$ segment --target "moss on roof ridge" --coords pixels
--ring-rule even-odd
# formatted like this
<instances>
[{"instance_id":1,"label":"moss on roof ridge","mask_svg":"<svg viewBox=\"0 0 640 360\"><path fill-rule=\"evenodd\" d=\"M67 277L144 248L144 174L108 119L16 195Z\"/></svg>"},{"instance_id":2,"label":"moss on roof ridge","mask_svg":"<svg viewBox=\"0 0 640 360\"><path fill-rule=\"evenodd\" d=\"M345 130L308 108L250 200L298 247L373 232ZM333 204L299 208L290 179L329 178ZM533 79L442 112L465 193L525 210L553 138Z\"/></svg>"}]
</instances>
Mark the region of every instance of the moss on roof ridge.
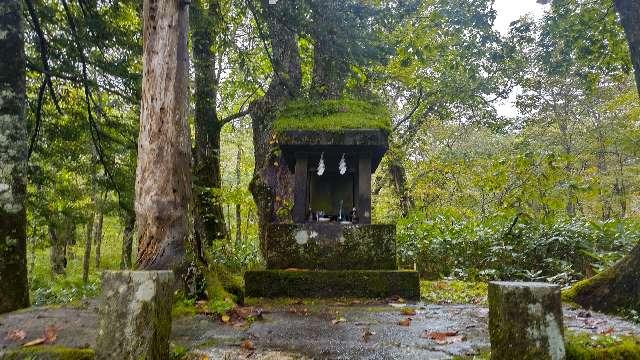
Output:
<instances>
[{"instance_id":1,"label":"moss on roof ridge","mask_svg":"<svg viewBox=\"0 0 640 360\"><path fill-rule=\"evenodd\" d=\"M273 127L276 132L291 130L311 130L338 131L350 129L379 129L387 133L391 131L390 115L386 107L382 104L377 102L345 98L334 100L322 100L314 101L306 99L290 101L277 115Z\"/></svg>"}]
</instances>

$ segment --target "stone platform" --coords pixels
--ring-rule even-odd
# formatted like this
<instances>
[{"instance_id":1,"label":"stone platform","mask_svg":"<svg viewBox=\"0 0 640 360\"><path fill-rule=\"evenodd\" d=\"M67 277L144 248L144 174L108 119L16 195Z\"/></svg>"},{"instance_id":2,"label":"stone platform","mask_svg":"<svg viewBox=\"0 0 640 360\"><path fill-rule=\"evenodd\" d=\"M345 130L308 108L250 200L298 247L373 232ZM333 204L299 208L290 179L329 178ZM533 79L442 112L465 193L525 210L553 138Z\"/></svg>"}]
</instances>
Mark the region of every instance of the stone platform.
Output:
<instances>
[{"instance_id":1,"label":"stone platform","mask_svg":"<svg viewBox=\"0 0 640 360\"><path fill-rule=\"evenodd\" d=\"M245 293L247 297L263 297L267 298L286 297L293 297L297 298L306 297L321 298L344 297L369 298L385 298L393 296L397 296L410 300L418 300L420 296L419 274L414 271L382 270L263 270L245 272Z\"/></svg>"},{"instance_id":2,"label":"stone platform","mask_svg":"<svg viewBox=\"0 0 640 360\"><path fill-rule=\"evenodd\" d=\"M345 225L334 223L310 223L308 224L270 224L267 229L267 242L264 256L268 269L285 269L292 268L324 270L338 270L342 269L359 270L396 270L396 230L394 225L370 224L363 224Z\"/></svg>"}]
</instances>

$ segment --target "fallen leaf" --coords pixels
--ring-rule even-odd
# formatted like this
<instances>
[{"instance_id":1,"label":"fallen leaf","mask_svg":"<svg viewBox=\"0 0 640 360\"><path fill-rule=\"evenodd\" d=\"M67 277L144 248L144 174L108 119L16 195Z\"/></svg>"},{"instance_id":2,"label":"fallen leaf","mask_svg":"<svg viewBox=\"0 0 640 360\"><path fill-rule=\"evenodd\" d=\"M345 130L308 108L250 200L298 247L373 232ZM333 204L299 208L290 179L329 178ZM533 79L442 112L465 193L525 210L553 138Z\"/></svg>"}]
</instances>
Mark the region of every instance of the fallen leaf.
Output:
<instances>
[{"instance_id":1,"label":"fallen leaf","mask_svg":"<svg viewBox=\"0 0 640 360\"><path fill-rule=\"evenodd\" d=\"M458 335L458 331L450 331L438 332L439 331L430 332L426 331L419 337L428 339L433 340L438 344L442 345L446 344L450 344L462 341L465 339L464 335Z\"/></svg>"},{"instance_id":2,"label":"fallen leaf","mask_svg":"<svg viewBox=\"0 0 640 360\"><path fill-rule=\"evenodd\" d=\"M414 308L410 307L404 307L402 308L401 309L401 314L407 316L411 316L416 315L416 311Z\"/></svg>"},{"instance_id":3,"label":"fallen leaf","mask_svg":"<svg viewBox=\"0 0 640 360\"><path fill-rule=\"evenodd\" d=\"M332 319L332 324L336 325L336 324L348 321L344 318L342 317L338 317L340 318L337 318L333 320Z\"/></svg>"},{"instance_id":4,"label":"fallen leaf","mask_svg":"<svg viewBox=\"0 0 640 360\"><path fill-rule=\"evenodd\" d=\"M50 325L45 328L43 335L46 344L51 344L55 342L57 338L57 330L58 330L55 325Z\"/></svg>"},{"instance_id":5,"label":"fallen leaf","mask_svg":"<svg viewBox=\"0 0 640 360\"><path fill-rule=\"evenodd\" d=\"M608 329L601 332L601 335L610 335L614 333L614 329L613 327L609 327Z\"/></svg>"},{"instance_id":6,"label":"fallen leaf","mask_svg":"<svg viewBox=\"0 0 640 360\"><path fill-rule=\"evenodd\" d=\"M221 316L221 321L225 323L228 323L230 320L230 316L225 314Z\"/></svg>"},{"instance_id":7,"label":"fallen leaf","mask_svg":"<svg viewBox=\"0 0 640 360\"><path fill-rule=\"evenodd\" d=\"M364 342L368 342L369 338L377 333L370 331L368 328L364 330L363 336L363 340Z\"/></svg>"},{"instance_id":8,"label":"fallen leaf","mask_svg":"<svg viewBox=\"0 0 640 360\"><path fill-rule=\"evenodd\" d=\"M26 337L26 333L24 330L20 329L13 329L15 330L10 330L5 337L5 340L18 341L22 341Z\"/></svg>"},{"instance_id":9,"label":"fallen leaf","mask_svg":"<svg viewBox=\"0 0 640 360\"><path fill-rule=\"evenodd\" d=\"M28 342L24 344L23 343L23 347L29 347L37 345L44 344L46 340L45 338L39 338Z\"/></svg>"},{"instance_id":10,"label":"fallen leaf","mask_svg":"<svg viewBox=\"0 0 640 360\"><path fill-rule=\"evenodd\" d=\"M253 344L250 340L244 340L240 343L240 347L243 349L248 350L254 350L255 348Z\"/></svg>"},{"instance_id":11,"label":"fallen leaf","mask_svg":"<svg viewBox=\"0 0 640 360\"><path fill-rule=\"evenodd\" d=\"M407 326L407 327L411 325L412 318L406 318L406 319L400 320L398 324L398 325L403 326Z\"/></svg>"}]
</instances>

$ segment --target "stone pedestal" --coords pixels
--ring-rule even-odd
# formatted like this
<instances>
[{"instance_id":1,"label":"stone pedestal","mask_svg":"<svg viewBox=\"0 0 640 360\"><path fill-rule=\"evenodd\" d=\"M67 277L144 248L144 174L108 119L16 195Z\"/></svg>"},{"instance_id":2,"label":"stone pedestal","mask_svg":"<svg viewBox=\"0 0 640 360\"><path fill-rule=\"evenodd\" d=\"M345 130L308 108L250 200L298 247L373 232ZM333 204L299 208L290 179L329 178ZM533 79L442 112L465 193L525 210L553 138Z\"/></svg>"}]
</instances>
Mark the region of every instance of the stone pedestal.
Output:
<instances>
[{"instance_id":1,"label":"stone pedestal","mask_svg":"<svg viewBox=\"0 0 640 360\"><path fill-rule=\"evenodd\" d=\"M510 360L514 359L531 360L560 360L565 358L562 312L559 286L545 283L507 282L490 282L488 291L489 311L489 327L491 346L491 360Z\"/></svg>"},{"instance_id":2,"label":"stone pedestal","mask_svg":"<svg viewBox=\"0 0 640 360\"><path fill-rule=\"evenodd\" d=\"M169 339L171 328L171 314L174 278L172 271L104 271L102 278L102 303L100 309L100 320L96 351L96 359L132 360L145 359L169 359Z\"/></svg>"}]
</instances>

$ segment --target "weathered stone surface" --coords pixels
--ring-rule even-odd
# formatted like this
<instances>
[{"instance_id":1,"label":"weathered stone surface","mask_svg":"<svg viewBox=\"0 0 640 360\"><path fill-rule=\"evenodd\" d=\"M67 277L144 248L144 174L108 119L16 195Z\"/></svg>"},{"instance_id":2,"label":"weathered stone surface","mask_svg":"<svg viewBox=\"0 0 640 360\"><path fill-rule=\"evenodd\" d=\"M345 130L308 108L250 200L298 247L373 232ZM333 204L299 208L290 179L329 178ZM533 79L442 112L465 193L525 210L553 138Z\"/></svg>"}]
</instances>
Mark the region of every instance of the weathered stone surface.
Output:
<instances>
[{"instance_id":1,"label":"weathered stone surface","mask_svg":"<svg viewBox=\"0 0 640 360\"><path fill-rule=\"evenodd\" d=\"M507 282L490 282L488 290L489 312L489 329L491 344L491 359L496 360L508 359L539 360L559 360L565 358L562 312L559 286L545 283Z\"/></svg>"},{"instance_id":2,"label":"weathered stone surface","mask_svg":"<svg viewBox=\"0 0 640 360\"><path fill-rule=\"evenodd\" d=\"M267 244L264 256L268 269L285 269L289 268L339 270L345 269L360 270L396 270L396 234L394 225L368 225L362 224L352 225L309 223L311 224L270 224L267 230Z\"/></svg>"},{"instance_id":3,"label":"weathered stone surface","mask_svg":"<svg viewBox=\"0 0 640 360\"><path fill-rule=\"evenodd\" d=\"M169 337L171 329L171 314L174 277L172 271L104 271L102 279L102 303L100 309L100 320L96 351L96 359L138 360L143 359L169 359Z\"/></svg>"},{"instance_id":4,"label":"weathered stone surface","mask_svg":"<svg viewBox=\"0 0 640 360\"><path fill-rule=\"evenodd\" d=\"M249 271L245 273L245 287L246 295L250 297L314 297L319 298L342 297L384 298L396 295L404 298L417 300L420 296L419 281L418 273L413 271L365 270L324 271L306 270L288 271L284 270L267 270L263 271Z\"/></svg>"}]
</instances>

